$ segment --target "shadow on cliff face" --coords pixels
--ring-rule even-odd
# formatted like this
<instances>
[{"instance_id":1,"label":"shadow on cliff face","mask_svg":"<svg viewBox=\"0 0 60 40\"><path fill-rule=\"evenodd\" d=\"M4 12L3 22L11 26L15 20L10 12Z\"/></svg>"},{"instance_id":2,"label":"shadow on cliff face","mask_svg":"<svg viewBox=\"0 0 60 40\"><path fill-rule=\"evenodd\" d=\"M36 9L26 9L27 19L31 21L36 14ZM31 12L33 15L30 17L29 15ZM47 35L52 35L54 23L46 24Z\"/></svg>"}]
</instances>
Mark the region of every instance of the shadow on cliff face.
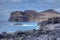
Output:
<instances>
[{"instance_id":1,"label":"shadow on cliff face","mask_svg":"<svg viewBox=\"0 0 60 40\"><path fill-rule=\"evenodd\" d=\"M29 20L29 18L27 17L23 17L22 21L23 19L23 22L28 22Z\"/></svg>"},{"instance_id":2,"label":"shadow on cliff face","mask_svg":"<svg viewBox=\"0 0 60 40\"><path fill-rule=\"evenodd\" d=\"M37 12L33 10L25 10L24 12L20 11L15 11L11 13L9 21L16 22L27 22L32 20L33 22L33 18L34 20L37 16L38 12Z\"/></svg>"},{"instance_id":3,"label":"shadow on cliff face","mask_svg":"<svg viewBox=\"0 0 60 40\"><path fill-rule=\"evenodd\" d=\"M17 12L13 12L11 13L9 21L16 22L28 22L29 19L27 15L25 15L27 14L21 11L15 11Z\"/></svg>"}]
</instances>

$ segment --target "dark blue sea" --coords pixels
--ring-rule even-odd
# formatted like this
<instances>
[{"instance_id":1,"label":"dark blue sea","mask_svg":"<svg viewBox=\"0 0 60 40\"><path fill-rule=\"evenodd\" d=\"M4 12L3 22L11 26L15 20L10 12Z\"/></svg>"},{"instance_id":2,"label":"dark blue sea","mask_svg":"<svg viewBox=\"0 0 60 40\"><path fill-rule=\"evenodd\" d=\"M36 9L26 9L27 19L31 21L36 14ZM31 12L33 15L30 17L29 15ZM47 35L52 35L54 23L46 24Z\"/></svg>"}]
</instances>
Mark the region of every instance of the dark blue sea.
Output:
<instances>
[{"instance_id":1,"label":"dark blue sea","mask_svg":"<svg viewBox=\"0 0 60 40\"><path fill-rule=\"evenodd\" d=\"M18 30L22 31L26 31L36 29L40 28L38 26L38 22L12 22L4 21L0 21L0 32L14 32ZM18 24L23 24L21 25ZM16 26L16 24L17 24L17 25Z\"/></svg>"}]
</instances>

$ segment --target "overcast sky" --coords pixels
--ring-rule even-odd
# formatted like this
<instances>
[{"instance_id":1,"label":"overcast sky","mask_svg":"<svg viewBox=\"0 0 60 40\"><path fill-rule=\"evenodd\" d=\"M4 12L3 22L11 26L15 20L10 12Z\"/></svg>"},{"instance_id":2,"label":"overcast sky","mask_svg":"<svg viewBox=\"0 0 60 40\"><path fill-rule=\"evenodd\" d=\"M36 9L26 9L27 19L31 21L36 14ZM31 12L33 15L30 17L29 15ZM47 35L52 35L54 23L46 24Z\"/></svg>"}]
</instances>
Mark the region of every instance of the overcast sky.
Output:
<instances>
[{"instance_id":1,"label":"overcast sky","mask_svg":"<svg viewBox=\"0 0 60 40\"><path fill-rule=\"evenodd\" d=\"M60 11L60 0L0 0L0 21L7 21L9 18L11 12L14 11L20 11L29 10L33 10L40 11L50 9L54 9L58 11Z\"/></svg>"}]
</instances>

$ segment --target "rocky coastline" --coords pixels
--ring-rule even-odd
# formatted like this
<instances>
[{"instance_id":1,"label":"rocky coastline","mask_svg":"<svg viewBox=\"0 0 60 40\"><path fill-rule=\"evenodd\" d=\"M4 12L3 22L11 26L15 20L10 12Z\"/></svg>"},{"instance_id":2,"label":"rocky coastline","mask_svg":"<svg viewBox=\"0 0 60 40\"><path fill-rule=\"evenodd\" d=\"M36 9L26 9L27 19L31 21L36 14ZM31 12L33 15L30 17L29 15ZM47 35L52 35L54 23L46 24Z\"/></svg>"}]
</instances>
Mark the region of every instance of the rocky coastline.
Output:
<instances>
[{"instance_id":1,"label":"rocky coastline","mask_svg":"<svg viewBox=\"0 0 60 40\"><path fill-rule=\"evenodd\" d=\"M53 31L48 31L36 30L31 30L29 31L23 32L19 31L12 33L5 33L7 32L0 33L0 40L44 40L44 39L48 40L52 40L53 39L53 40L58 38L55 37L55 32ZM57 32L58 32L58 31L57 30ZM53 33L54 33L54 34L53 35ZM52 37L53 37L54 38L52 38Z\"/></svg>"},{"instance_id":2,"label":"rocky coastline","mask_svg":"<svg viewBox=\"0 0 60 40\"><path fill-rule=\"evenodd\" d=\"M60 40L60 14L57 12L51 9L41 12L40 13L33 10L25 10L24 12L20 11L18 11L12 12L8 21L15 22L39 22L38 25L39 25L39 29L36 30L36 29L26 31L22 32L24 31L18 31L11 33L4 32L0 33L0 40Z\"/></svg>"},{"instance_id":3,"label":"rocky coastline","mask_svg":"<svg viewBox=\"0 0 60 40\"><path fill-rule=\"evenodd\" d=\"M52 30L54 31L48 30L44 30L46 31L40 30L32 30L24 32L19 31L12 33L8 33L4 32L0 33L0 40L60 40L60 30Z\"/></svg>"},{"instance_id":4,"label":"rocky coastline","mask_svg":"<svg viewBox=\"0 0 60 40\"><path fill-rule=\"evenodd\" d=\"M25 31L23 32L23 31L17 31L12 33L2 32L2 33L0 33L0 40L60 40L60 29L59 29L60 28L60 17L54 17L54 18L51 18L46 21L43 21L44 22L38 23L39 26L41 27L37 30L36 29L30 30L29 31ZM49 29L49 30L46 30L46 29ZM51 28L51 27L53 27ZM48 26L47 26L48 25ZM45 29L45 30L44 30Z\"/></svg>"}]
</instances>

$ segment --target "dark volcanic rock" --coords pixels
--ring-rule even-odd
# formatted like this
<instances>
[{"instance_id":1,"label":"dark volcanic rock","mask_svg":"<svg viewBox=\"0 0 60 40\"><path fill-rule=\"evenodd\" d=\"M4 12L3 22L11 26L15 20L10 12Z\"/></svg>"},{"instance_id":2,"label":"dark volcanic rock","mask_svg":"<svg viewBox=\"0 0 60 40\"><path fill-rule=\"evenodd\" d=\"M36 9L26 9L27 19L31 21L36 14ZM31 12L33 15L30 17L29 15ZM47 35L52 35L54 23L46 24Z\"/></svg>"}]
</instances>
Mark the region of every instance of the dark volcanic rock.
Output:
<instances>
[{"instance_id":1,"label":"dark volcanic rock","mask_svg":"<svg viewBox=\"0 0 60 40\"><path fill-rule=\"evenodd\" d=\"M38 24L39 25L41 30L51 30L60 29L60 17L55 17L51 18L46 21L44 21Z\"/></svg>"},{"instance_id":2,"label":"dark volcanic rock","mask_svg":"<svg viewBox=\"0 0 60 40\"><path fill-rule=\"evenodd\" d=\"M60 17L55 17L51 18L46 21L44 21L40 23L42 27L43 26L50 24L56 24L60 23Z\"/></svg>"},{"instance_id":3,"label":"dark volcanic rock","mask_svg":"<svg viewBox=\"0 0 60 40\"><path fill-rule=\"evenodd\" d=\"M29 31L24 32L18 31L16 32L12 34L13 33L1 33L0 36L0 40L58 40L60 37L59 33L60 35L60 31L59 30L49 31L37 30L31 30ZM10 36L9 37L9 35L10 35Z\"/></svg>"}]
</instances>

